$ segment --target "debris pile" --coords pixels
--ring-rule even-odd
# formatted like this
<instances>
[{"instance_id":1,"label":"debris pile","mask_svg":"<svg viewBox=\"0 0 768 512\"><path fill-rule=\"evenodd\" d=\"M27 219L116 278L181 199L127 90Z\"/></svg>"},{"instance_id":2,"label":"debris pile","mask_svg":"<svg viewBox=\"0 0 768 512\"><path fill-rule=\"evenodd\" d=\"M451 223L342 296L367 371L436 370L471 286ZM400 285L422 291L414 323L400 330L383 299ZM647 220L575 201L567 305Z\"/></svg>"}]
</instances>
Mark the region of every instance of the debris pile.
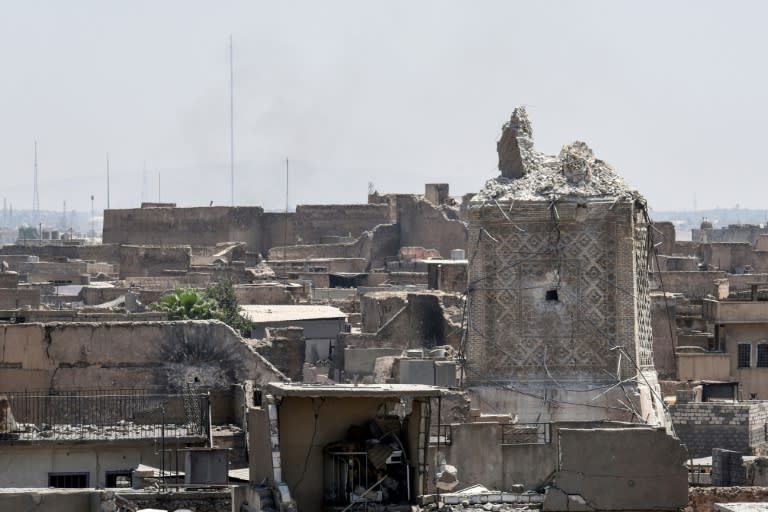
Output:
<instances>
[{"instance_id":1,"label":"debris pile","mask_svg":"<svg viewBox=\"0 0 768 512\"><path fill-rule=\"evenodd\" d=\"M594 197L609 197L642 199L639 193L630 187L608 163L596 158L592 150L583 142L578 141L563 147L557 156L544 154L534 148L531 126L524 108L520 107L515 109L510 120L502 129L502 135L498 144L500 177L489 180L473 199L472 203L518 200L526 201L549 200L563 196L587 198Z\"/></svg>"}]
</instances>

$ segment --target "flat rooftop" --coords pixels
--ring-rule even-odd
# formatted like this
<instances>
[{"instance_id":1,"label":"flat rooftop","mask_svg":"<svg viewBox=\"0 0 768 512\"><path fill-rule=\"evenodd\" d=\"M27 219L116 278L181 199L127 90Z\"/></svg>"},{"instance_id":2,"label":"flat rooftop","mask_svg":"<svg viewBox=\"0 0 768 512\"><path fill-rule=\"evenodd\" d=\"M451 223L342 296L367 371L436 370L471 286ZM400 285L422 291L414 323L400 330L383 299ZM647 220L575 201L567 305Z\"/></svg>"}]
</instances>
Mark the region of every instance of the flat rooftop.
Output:
<instances>
[{"instance_id":1,"label":"flat rooftop","mask_svg":"<svg viewBox=\"0 0 768 512\"><path fill-rule=\"evenodd\" d=\"M315 305L241 305L241 309L244 316L254 323L282 322L306 320L333 319L345 318L348 316L339 309L331 306Z\"/></svg>"},{"instance_id":2,"label":"flat rooftop","mask_svg":"<svg viewBox=\"0 0 768 512\"><path fill-rule=\"evenodd\" d=\"M268 390L272 395L287 397L375 397L438 397L442 395L442 388L432 386L416 384L363 384L359 385L345 384L320 385L274 382L268 384Z\"/></svg>"}]
</instances>

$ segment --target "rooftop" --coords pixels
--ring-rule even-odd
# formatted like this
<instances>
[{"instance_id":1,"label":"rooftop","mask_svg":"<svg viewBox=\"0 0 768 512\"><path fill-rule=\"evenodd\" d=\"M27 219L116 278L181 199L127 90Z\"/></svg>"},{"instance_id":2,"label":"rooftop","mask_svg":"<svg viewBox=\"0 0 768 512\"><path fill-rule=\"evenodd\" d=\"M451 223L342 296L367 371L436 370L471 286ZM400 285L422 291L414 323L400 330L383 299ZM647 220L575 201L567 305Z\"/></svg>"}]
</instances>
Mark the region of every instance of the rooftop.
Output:
<instances>
[{"instance_id":1,"label":"rooftop","mask_svg":"<svg viewBox=\"0 0 768 512\"><path fill-rule=\"evenodd\" d=\"M348 385L344 384L320 385L272 382L267 386L270 393L279 396L310 397L437 397L442 395L442 389L434 386L411 384L374 384Z\"/></svg>"},{"instance_id":2,"label":"rooftop","mask_svg":"<svg viewBox=\"0 0 768 512\"><path fill-rule=\"evenodd\" d=\"M244 316L255 323L282 322L306 320L332 319L345 318L348 316L339 309L331 306L313 305L242 305L241 309Z\"/></svg>"}]
</instances>

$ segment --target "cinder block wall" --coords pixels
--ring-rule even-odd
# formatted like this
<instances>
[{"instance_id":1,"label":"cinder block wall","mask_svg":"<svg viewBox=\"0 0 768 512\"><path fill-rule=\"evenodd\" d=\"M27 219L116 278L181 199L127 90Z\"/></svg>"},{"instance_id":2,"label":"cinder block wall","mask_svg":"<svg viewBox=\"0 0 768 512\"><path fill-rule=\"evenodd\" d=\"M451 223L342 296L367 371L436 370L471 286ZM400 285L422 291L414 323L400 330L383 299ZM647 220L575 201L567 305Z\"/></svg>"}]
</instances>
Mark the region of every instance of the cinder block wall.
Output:
<instances>
[{"instance_id":1,"label":"cinder block wall","mask_svg":"<svg viewBox=\"0 0 768 512\"><path fill-rule=\"evenodd\" d=\"M768 437L765 425L768 418L768 402L716 403L710 401L670 405L671 416L676 434L687 448L692 458L711 456L713 448L719 448L744 454L763 453L768 445Z\"/></svg>"}]
</instances>

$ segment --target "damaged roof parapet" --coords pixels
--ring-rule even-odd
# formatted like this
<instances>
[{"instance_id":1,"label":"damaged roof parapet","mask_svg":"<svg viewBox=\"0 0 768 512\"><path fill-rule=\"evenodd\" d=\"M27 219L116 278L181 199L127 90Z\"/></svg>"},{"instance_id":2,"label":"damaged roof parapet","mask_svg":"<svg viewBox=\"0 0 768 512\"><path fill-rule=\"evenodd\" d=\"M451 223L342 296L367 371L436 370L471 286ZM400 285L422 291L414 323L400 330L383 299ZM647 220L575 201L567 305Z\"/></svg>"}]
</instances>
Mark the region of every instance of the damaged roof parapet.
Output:
<instances>
[{"instance_id":1,"label":"damaged roof parapet","mask_svg":"<svg viewBox=\"0 0 768 512\"><path fill-rule=\"evenodd\" d=\"M362 384L356 385L334 384L325 384L321 385L313 384L270 382L267 387L268 392L274 396L293 397L440 397L448 390L435 386L416 384Z\"/></svg>"},{"instance_id":2,"label":"damaged roof parapet","mask_svg":"<svg viewBox=\"0 0 768 512\"><path fill-rule=\"evenodd\" d=\"M645 203L640 193L631 188L609 164L597 158L585 142L577 141L563 147L557 156L545 154L534 148L531 125L524 107L514 108L510 121L502 127L502 133L497 145L501 175L488 181L471 202L474 207L488 202L529 201L551 200L566 197L582 199L601 199L612 198L638 200Z\"/></svg>"}]
</instances>

